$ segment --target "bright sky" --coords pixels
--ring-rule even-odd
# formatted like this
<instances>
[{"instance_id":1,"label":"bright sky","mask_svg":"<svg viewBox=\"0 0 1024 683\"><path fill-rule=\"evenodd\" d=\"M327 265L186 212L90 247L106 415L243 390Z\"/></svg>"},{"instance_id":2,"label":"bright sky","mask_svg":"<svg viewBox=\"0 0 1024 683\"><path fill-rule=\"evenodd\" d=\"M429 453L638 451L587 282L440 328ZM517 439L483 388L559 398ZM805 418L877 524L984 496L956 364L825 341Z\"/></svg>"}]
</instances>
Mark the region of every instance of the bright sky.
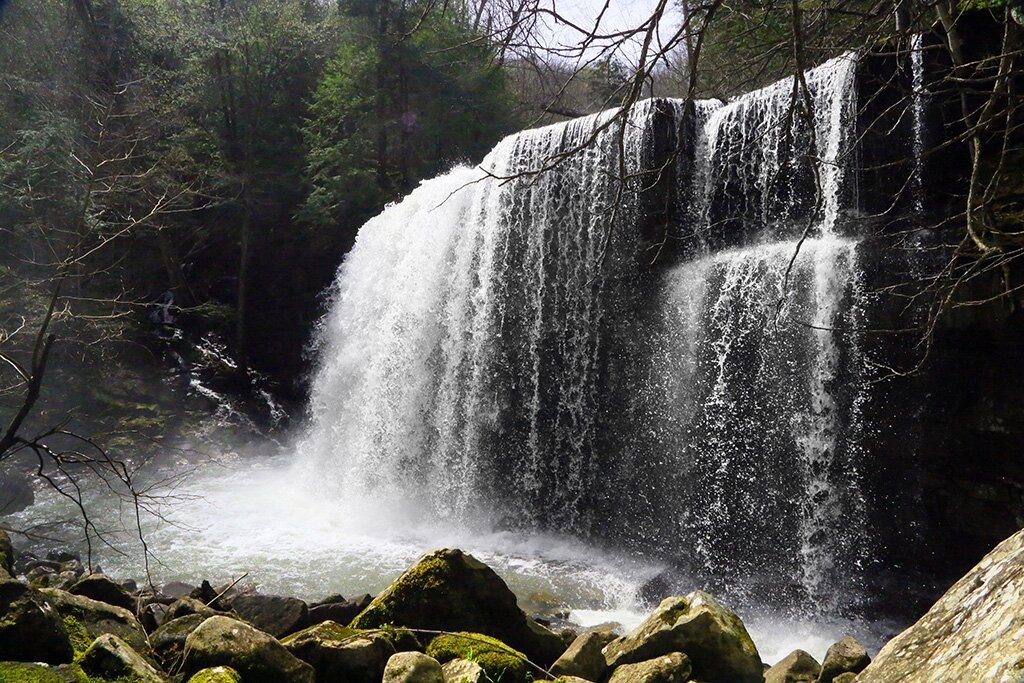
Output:
<instances>
[{"instance_id":1,"label":"bright sky","mask_svg":"<svg viewBox=\"0 0 1024 683\"><path fill-rule=\"evenodd\" d=\"M595 22L606 2L609 6L601 21L598 33L605 34L636 28L653 14L658 4L658 0L544 0L543 4L588 31L592 30ZM556 24L548 19L549 44L554 47L575 47L584 36L570 26ZM663 41L670 39L680 25L682 18L676 2L670 1L659 28L659 35ZM642 34L630 44L624 46L619 56L630 64L635 63L642 46ZM593 57L597 50L592 50L588 56Z\"/></svg>"}]
</instances>

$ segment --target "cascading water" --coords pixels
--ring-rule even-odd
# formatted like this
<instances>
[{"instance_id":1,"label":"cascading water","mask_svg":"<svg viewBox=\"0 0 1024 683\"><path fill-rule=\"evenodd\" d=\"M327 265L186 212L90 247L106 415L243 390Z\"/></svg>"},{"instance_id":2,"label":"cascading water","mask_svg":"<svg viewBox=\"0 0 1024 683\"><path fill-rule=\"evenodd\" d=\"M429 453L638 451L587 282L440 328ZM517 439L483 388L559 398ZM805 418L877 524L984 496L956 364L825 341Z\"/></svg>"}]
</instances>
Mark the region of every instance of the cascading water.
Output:
<instances>
[{"instance_id":1,"label":"cascading water","mask_svg":"<svg viewBox=\"0 0 1024 683\"><path fill-rule=\"evenodd\" d=\"M312 485L356 509L405 511L410 518L571 533L674 559L693 579L754 602L785 593L828 610L840 576L854 576L864 537L855 441L860 358L855 336L861 298L856 247L844 212L854 207L855 182L847 170L854 147L856 59L849 54L808 72L798 85L791 78L728 103L700 102L689 111L695 135L679 148L695 160L676 196L688 204L682 263L651 267L642 192L667 167L652 150L656 117L669 117L677 127L686 117L682 102L644 101L623 117L610 112L512 136L498 145L478 170L461 168L426 183L365 226L340 272L332 310L323 326L320 369L312 402L314 427L305 444L303 469Z\"/></svg>"}]
</instances>

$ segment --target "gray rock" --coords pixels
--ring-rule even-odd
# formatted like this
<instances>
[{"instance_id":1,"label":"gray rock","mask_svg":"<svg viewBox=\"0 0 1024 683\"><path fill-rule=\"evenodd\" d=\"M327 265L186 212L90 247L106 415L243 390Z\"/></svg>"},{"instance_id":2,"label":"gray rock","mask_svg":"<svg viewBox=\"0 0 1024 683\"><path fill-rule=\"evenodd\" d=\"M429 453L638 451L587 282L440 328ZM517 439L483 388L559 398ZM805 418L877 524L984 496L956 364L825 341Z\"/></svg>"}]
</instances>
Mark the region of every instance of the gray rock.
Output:
<instances>
[{"instance_id":1,"label":"gray rock","mask_svg":"<svg viewBox=\"0 0 1024 683\"><path fill-rule=\"evenodd\" d=\"M419 652L400 652L391 656L387 662L383 674L382 683L443 683L444 679L441 665L433 658Z\"/></svg>"},{"instance_id":2,"label":"gray rock","mask_svg":"<svg viewBox=\"0 0 1024 683\"><path fill-rule=\"evenodd\" d=\"M97 600L55 589L43 589L42 591L52 602L64 622L68 627L72 643L78 651L82 651L95 639L104 634L116 635L136 651L145 651L148 647L147 637L140 623L130 611Z\"/></svg>"},{"instance_id":3,"label":"gray rock","mask_svg":"<svg viewBox=\"0 0 1024 683\"><path fill-rule=\"evenodd\" d=\"M231 599L230 606L233 612L259 629L279 638L292 633L302 627L306 620L308 611L305 603L297 598L255 594L243 594Z\"/></svg>"},{"instance_id":4,"label":"gray rock","mask_svg":"<svg viewBox=\"0 0 1024 683\"><path fill-rule=\"evenodd\" d=\"M52 600L41 592L13 579L0 580L0 660L43 662L51 664L71 663L74 652L68 633Z\"/></svg>"},{"instance_id":5,"label":"gray rock","mask_svg":"<svg viewBox=\"0 0 1024 683\"><path fill-rule=\"evenodd\" d=\"M178 599L188 597L196 587L192 585L178 581L173 581L164 584L159 588L162 594L174 599Z\"/></svg>"},{"instance_id":6,"label":"gray rock","mask_svg":"<svg viewBox=\"0 0 1024 683\"><path fill-rule=\"evenodd\" d=\"M315 675L312 667L295 657L279 641L243 622L223 616L215 616L207 619L187 636L185 655L182 662L182 671L187 677L203 669L219 666L227 666L236 670L246 683L314 683Z\"/></svg>"},{"instance_id":7,"label":"gray rock","mask_svg":"<svg viewBox=\"0 0 1024 683\"><path fill-rule=\"evenodd\" d=\"M87 597L134 612L136 607L136 601L127 591L111 579L101 574L91 574L79 580L69 588L68 592Z\"/></svg>"},{"instance_id":8,"label":"gray rock","mask_svg":"<svg viewBox=\"0 0 1024 683\"><path fill-rule=\"evenodd\" d=\"M108 679L127 679L137 683L162 683L166 680L164 676L151 666L140 654L136 652L121 639L108 633L97 638L82 655L78 663L87 674Z\"/></svg>"},{"instance_id":9,"label":"gray rock","mask_svg":"<svg viewBox=\"0 0 1024 683\"><path fill-rule=\"evenodd\" d=\"M607 683L683 683L689 679L691 674L691 664L686 654L673 652L648 660L636 663L617 666L612 673Z\"/></svg>"},{"instance_id":10,"label":"gray rock","mask_svg":"<svg viewBox=\"0 0 1024 683\"><path fill-rule=\"evenodd\" d=\"M903 683L922 683L936 681L985 681L989 683L1016 683L1024 678L1024 656L1021 651L1024 638L1024 554L1024 531L1020 531L1001 543L938 600L920 620L885 645L871 664L858 675L857 683L887 683L894 680Z\"/></svg>"},{"instance_id":11,"label":"gray rock","mask_svg":"<svg viewBox=\"0 0 1024 683\"><path fill-rule=\"evenodd\" d=\"M674 652L686 652L692 665L694 677L706 683L759 683L762 679L763 668L755 646L738 616L707 593L697 591L686 596L666 598L644 622L630 633L611 642L604 650L605 660L610 667L648 660Z\"/></svg>"},{"instance_id":12,"label":"gray rock","mask_svg":"<svg viewBox=\"0 0 1024 683\"><path fill-rule=\"evenodd\" d=\"M482 667L475 662L464 659L456 659L447 663L442 666L442 671L444 683L487 683L488 680Z\"/></svg>"},{"instance_id":13,"label":"gray rock","mask_svg":"<svg viewBox=\"0 0 1024 683\"><path fill-rule=\"evenodd\" d=\"M373 597L367 594L352 599L346 600L338 596L333 596L341 599L332 601L325 600L310 607L308 611L307 625L313 625L327 621L333 621L340 624L348 624L361 612L367 608L372 601Z\"/></svg>"},{"instance_id":14,"label":"gray rock","mask_svg":"<svg viewBox=\"0 0 1024 683\"><path fill-rule=\"evenodd\" d=\"M138 617L141 624L148 633L152 633L167 620L166 617L168 610L167 606L158 602L150 602L143 607Z\"/></svg>"},{"instance_id":15,"label":"gray rock","mask_svg":"<svg viewBox=\"0 0 1024 683\"><path fill-rule=\"evenodd\" d=\"M557 677L573 676L592 681L598 681L602 679L608 667L602 652L603 648L616 638L615 634L607 631L594 631L581 634L574 639L568 648L550 668L550 672Z\"/></svg>"},{"instance_id":16,"label":"gray rock","mask_svg":"<svg viewBox=\"0 0 1024 683\"><path fill-rule=\"evenodd\" d=\"M365 633L329 621L318 624L285 638L283 642L288 651L314 668L319 680L336 680L354 683L380 683L387 662L397 650L387 636L378 632Z\"/></svg>"},{"instance_id":17,"label":"gray rock","mask_svg":"<svg viewBox=\"0 0 1024 683\"><path fill-rule=\"evenodd\" d=\"M822 663L822 670L819 680L823 683L832 683L838 675L848 672L859 673L867 667L871 660L866 650L855 638L848 636L830 646Z\"/></svg>"},{"instance_id":18,"label":"gray rock","mask_svg":"<svg viewBox=\"0 0 1024 683\"><path fill-rule=\"evenodd\" d=\"M802 650L796 650L766 671L764 675L765 683L816 683L821 672L821 666L810 654Z\"/></svg>"},{"instance_id":19,"label":"gray rock","mask_svg":"<svg viewBox=\"0 0 1024 683\"><path fill-rule=\"evenodd\" d=\"M202 602L194 598L188 597L184 597L177 600L170 605L165 617L168 621L192 614L198 614L207 617L216 616L222 613L206 605Z\"/></svg>"},{"instance_id":20,"label":"gray rock","mask_svg":"<svg viewBox=\"0 0 1024 683\"><path fill-rule=\"evenodd\" d=\"M71 561L81 561L80 555L71 550L58 548L49 550L45 559L55 562L59 564Z\"/></svg>"},{"instance_id":21,"label":"gray rock","mask_svg":"<svg viewBox=\"0 0 1024 683\"><path fill-rule=\"evenodd\" d=\"M527 655L532 661L547 667L563 652L563 644L559 636L528 617L518 606L515 595L494 571L468 554L456 549L442 549L424 556L375 599L370 605L350 623L355 628L376 628L387 624L423 629L480 633L495 637Z\"/></svg>"},{"instance_id":22,"label":"gray rock","mask_svg":"<svg viewBox=\"0 0 1024 683\"><path fill-rule=\"evenodd\" d=\"M21 472L7 470L0 473L0 516L17 513L29 507L34 504L34 490L31 477Z\"/></svg>"}]
</instances>

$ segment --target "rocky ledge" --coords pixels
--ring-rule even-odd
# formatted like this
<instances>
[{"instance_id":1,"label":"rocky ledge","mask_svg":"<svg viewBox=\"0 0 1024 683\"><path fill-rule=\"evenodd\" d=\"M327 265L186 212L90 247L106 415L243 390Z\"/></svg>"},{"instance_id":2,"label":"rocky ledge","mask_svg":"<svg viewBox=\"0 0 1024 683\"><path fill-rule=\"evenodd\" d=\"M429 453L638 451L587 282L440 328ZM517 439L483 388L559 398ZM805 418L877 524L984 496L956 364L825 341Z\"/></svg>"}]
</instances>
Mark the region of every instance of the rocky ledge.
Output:
<instances>
[{"instance_id":1,"label":"rocky ledge","mask_svg":"<svg viewBox=\"0 0 1024 683\"><path fill-rule=\"evenodd\" d=\"M764 663L738 615L704 591L666 598L640 626L622 636L610 630L556 631L523 613L505 582L487 566L458 549L442 549L424 556L378 596L346 600L336 595L312 606L294 598L262 595L228 586L216 590L206 583L195 589L179 583L139 590L130 582L119 583L99 573L86 574L76 557L56 553L45 559L15 555L8 538L0 531L0 681L59 683L128 682L235 683L514 683L557 681L561 683L870 683L893 681L1024 681L1024 615L1019 608L1024 587L1024 531L1003 543L945 595L922 620L885 646L873 664L864 648L850 636L832 645L822 663L799 649L771 667Z\"/></svg>"}]
</instances>

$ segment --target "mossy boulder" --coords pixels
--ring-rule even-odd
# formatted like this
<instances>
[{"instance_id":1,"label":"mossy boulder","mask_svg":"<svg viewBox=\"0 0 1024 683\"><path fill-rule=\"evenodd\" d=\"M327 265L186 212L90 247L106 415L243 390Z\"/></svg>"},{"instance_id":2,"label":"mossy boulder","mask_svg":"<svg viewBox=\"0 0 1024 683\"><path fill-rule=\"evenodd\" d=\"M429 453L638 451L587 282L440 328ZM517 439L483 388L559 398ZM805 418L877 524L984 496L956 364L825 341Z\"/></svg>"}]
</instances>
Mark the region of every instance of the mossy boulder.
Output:
<instances>
[{"instance_id":1,"label":"mossy boulder","mask_svg":"<svg viewBox=\"0 0 1024 683\"><path fill-rule=\"evenodd\" d=\"M188 683L243 683L239 673L230 667L221 666L201 670L188 679Z\"/></svg>"},{"instance_id":2,"label":"mossy boulder","mask_svg":"<svg viewBox=\"0 0 1024 683\"><path fill-rule=\"evenodd\" d=\"M441 665L436 659L419 652L399 652L390 657L384 669L382 683L444 683Z\"/></svg>"},{"instance_id":3,"label":"mossy boulder","mask_svg":"<svg viewBox=\"0 0 1024 683\"><path fill-rule=\"evenodd\" d=\"M0 660L26 661L59 664L72 662L74 650L70 637L53 600L42 592L13 579L0 580Z\"/></svg>"},{"instance_id":4,"label":"mossy boulder","mask_svg":"<svg viewBox=\"0 0 1024 683\"><path fill-rule=\"evenodd\" d=\"M186 637L185 653L182 662L182 673L188 676L210 667L225 666L235 669L246 683L314 683L315 675L312 667L294 656L279 642L271 636L243 622L224 616L214 616L208 618Z\"/></svg>"},{"instance_id":5,"label":"mossy boulder","mask_svg":"<svg viewBox=\"0 0 1024 683\"><path fill-rule=\"evenodd\" d=\"M146 653L150 647L144 630L131 611L83 596L56 589L44 589L40 591L51 600L60 616L75 648L76 652L81 652L91 644L94 639L106 634L115 635L126 642L129 646L138 652Z\"/></svg>"},{"instance_id":6,"label":"mossy boulder","mask_svg":"<svg viewBox=\"0 0 1024 683\"><path fill-rule=\"evenodd\" d=\"M14 549L10 537L6 531L0 529L0 569L9 576L13 577L15 573L14 568Z\"/></svg>"},{"instance_id":7,"label":"mossy boulder","mask_svg":"<svg viewBox=\"0 0 1024 683\"><path fill-rule=\"evenodd\" d=\"M91 574L80 579L68 589L70 593L83 596L134 612L136 608L136 601L122 586L103 574Z\"/></svg>"},{"instance_id":8,"label":"mossy boulder","mask_svg":"<svg viewBox=\"0 0 1024 683\"><path fill-rule=\"evenodd\" d=\"M426 653L442 664L458 659L472 660L481 666L491 683L507 683L523 681L531 669L524 654L512 648L499 640L483 634L466 632L436 636L428 645Z\"/></svg>"},{"instance_id":9,"label":"mossy boulder","mask_svg":"<svg viewBox=\"0 0 1024 683\"><path fill-rule=\"evenodd\" d=\"M550 672L557 677L573 676L591 681L600 681L607 670L607 664L602 653L603 648L616 638L615 634L609 631L591 631L580 634L576 637L565 651L550 668Z\"/></svg>"},{"instance_id":10,"label":"mossy boulder","mask_svg":"<svg viewBox=\"0 0 1024 683\"><path fill-rule=\"evenodd\" d=\"M823 661L819 680L823 683L831 683L840 675L848 672L856 674L862 671L870 664L871 660L865 647L851 636L847 636L830 646Z\"/></svg>"},{"instance_id":11,"label":"mossy boulder","mask_svg":"<svg viewBox=\"0 0 1024 683\"><path fill-rule=\"evenodd\" d=\"M764 672L765 683L816 683L822 670L821 665L807 652L799 649L794 651Z\"/></svg>"},{"instance_id":12,"label":"mossy boulder","mask_svg":"<svg viewBox=\"0 0 1024 683\"><path fill-rule=\"evenodd\" d=\"M757 683L761 681L763 669L757 649L738 616L707 593L697 591L686 596L666 598L644 622L630 633L611 642L604 650L605 660L609 667L641 662L674 652L684 652L690 660L695 678L707 683Z\"/></svg>"},{"instance_id":13,"label":"mossy boulder","mask_svg":"<svg viewBox=\"0 0 1024 683\"><path fill-rule=\"evenodd\" d=\"M108 680L124 680L133 683L162 683L167 679L146 661L143 657L117 636L106 634L97 638L81 656L77 663L86 674Z\"/></svg>"},{"instance_id":14,"label":"mossy boulder","mask_svg":"<svg viewBox=\"0 0 1024 683\"><path fill-rule=\"evenodd\" d=\"M327 620L283 639L283 643L289 652L314 668L319 680L326 681L336 680L354 683L380 683L387 661L397 652L391 634L374 631L363 631L346 627Z\"/></svg>"},{"instance_id":15,"label":"mossy boulder","mask_svg":"<svg viewBox=\"0 0 1024 683\"><path fill-rule=\"evenodd\" d=\"M187 637L209 617L196 614L190 614L164 623L153 632L150 637L150 644L158 659L167 667L177 662L183 653Z\"/></svg>"},{"instance_id":16,"label":"mossy boulder","mask_svg":"<svg viewBox=\"0 0 1024 683\"><path fill-rule=\"evenodd\" d=\"M39 663L0 661L0 680L4 683L83 683L88 679L77 665L65 665L55 666Z\"/></svg>"},{"instance_id":17,"label":"mossy boulder","mask_svg":"<svg viewBox=\"0 0 1024 683\"><path fill-rule=\"evenodd\" d=\"M678 652L673 652L648 660L631 664L620 665L614 669L607 683L684 683L690 679L691 671L691 663L686 654Z\"/></svg>"},{"instance_id":18,"label":"mossy boulder","mask_svg":"<svg viewBox=\"0 0 1024 683\"><path fill-rule=\"evenodd\" d=\"M425 555L375 599L350 624L355 628L375 628L388 624L416 629L482 633L497 638L522 652L542 666L550 665L565 649L559 636L528 617L518 606L515 596L501 578L491 569L468 554L458 549L443 549Z\"/></svg>"},{"instance_id":19,"label":"mossy boulder","mask_svg":"<svg viewBox=\"0 0 1024 683\"><path fill-rule=\"evenodd\" d=\"M487 676L483 669L477 662L464 659L455 659L442 665L442 672L444 683L488 683Z\"/></svg>"}]
</instances>

